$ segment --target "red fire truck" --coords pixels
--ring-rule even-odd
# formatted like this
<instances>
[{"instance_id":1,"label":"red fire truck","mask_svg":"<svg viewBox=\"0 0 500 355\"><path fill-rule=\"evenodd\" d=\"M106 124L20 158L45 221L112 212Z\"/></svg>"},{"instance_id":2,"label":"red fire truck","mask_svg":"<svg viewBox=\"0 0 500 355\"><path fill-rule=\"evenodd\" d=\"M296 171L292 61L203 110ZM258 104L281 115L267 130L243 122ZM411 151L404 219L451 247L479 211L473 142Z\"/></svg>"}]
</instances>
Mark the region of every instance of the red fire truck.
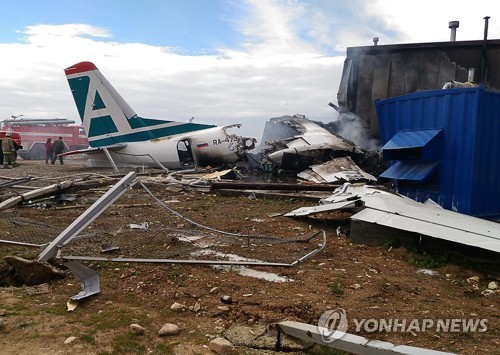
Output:
<instances>
[{"instance_id":1,"label":"red fire truck","mask_svg":"<svg viewBox=\"0 0 500 355\"><path fill-rule=\"evenodd\" d=\"M59 137L61 137L66 146L66 150L70 150L83 149L88 147L88 141L82 125L75 125L72 120L62 118L48 119L34 119L25 118L21 119L7 119L3 121L2 130L9 131L14 131L22 136L23 149L18 150L18 155L25 160L41 160L45 159L45 144L48 138L52 138L52 142Z\"/></svg>"}]
</instances>

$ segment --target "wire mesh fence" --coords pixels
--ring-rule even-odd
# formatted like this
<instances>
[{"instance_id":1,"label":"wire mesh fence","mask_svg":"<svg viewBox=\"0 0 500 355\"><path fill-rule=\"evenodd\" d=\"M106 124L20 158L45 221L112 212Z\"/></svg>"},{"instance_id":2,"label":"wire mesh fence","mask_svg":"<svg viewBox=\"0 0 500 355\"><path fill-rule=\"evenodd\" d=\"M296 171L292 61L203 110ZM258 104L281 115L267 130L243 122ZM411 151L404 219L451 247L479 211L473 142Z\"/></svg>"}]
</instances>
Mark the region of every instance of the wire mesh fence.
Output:
<instances>
[{"instance_id":1,"label":"wire mesh fence","mask_svg":"<svg viewBox=\"0 0 500 355\"><path fill-rule=\"evenodd\" d=\"M175 201L166 201L161 192L153 192L144 184L140 182L104 211L91 223L78 234L58 247L60 258L85 257L182 260L247 260L290 263L300 258L308 252L318 247L313 233L294 237L270 236L249 233L245 230L235 231L227 231L205 225L201 216L191 213L191 217L187 217L173 208ZM42 246L51 242L87 208L88 204L75 209L49 208L38 207L40 213L30 213L30 218L19 216L23 209L12 209L0 214L1 240ZM226 216L211 216L223 226ZM90 191L86 194L99 194L103 191Z\"/></svg>"}]
</instances>

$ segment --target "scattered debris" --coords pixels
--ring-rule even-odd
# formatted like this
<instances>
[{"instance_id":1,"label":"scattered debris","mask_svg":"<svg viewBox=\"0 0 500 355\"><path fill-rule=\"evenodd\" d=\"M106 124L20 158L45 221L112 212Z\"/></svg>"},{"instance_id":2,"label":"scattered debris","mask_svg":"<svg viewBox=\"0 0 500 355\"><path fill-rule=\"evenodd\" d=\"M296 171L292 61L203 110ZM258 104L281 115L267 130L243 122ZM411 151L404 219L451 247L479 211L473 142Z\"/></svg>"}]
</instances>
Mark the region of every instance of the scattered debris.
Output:
<instances>
[{"instance_id":1,"label":"scattered debris","mask_svg":"<svg viewBox=\"0 0 500 355\"><path fill-rule=\"evenodd\" d=\"M67 301L67 308L68 312L74 311L78 306L80 301L71 299Z\"/></svg>"},{"instance_id":2,"label":"scattered debris","mask_svg":"<svg viewBox=\"0 0 500 355\"><path fill-rule=\"evenodd\" d=\"M114 246L110 244L104 243L106 244L102 244L101 248L101 252L104 253L108 253L119 250L120 248L118 246Z\"/></svg>"},{"instance_id":3,"label":"scattered debris","mask_svg":"<svg viewBox=\"0 0 500 355\"><path fill-rule=\"evenodd\" d=\"M374 245L383 243L387 240L377 240L373 237L376 225L386 227L383 231L392 230L405 231L417 235L426 236L477 248L496 253L500 253L500 224L443 209L439 209L415 201L402 195L384 190L380 188L368 186L354 186L346 182L342 187L336 189L332 196L321 200L319 206L300 208L284 215L293 217L313 214L318 212L358 207L361 211L351 216L351 238L358 243ZM381 233L383 238L387 238L387 233Z\"/></svg>"},{"instance_id":4,"label":"scattered debris","mask_svg":"<svg viewBox=\"0 0 500 355\"><path fill-rule=\"evenodd\" d=\"M100 285L99 276L97 272L87 267L76 261L67 261L64 265L69 268L75 277L75 278L79 280L82 287L82 291L76 295L70 298L73 300L78 300L98 294L100 291Z\"/></svg>"},{"instance_id":5,"label":"scattered debris","mask_svg":"<svg viewBox=\"0 0 500 355\"><path fill-rule=\"evenodd\" d=\"M262 141L271 148L263 148L263 164L273 164L275 168L298 172L305 170L299 177L316 182L329 182L359 180L372 181L377 179L362 170L365 166L369 168L368 172L374 171L374 166L380 165L381 157L379 153L367 151L358 147L353 143L336 134L330 132L316 123L307 119L304 115L294 115L271 118L266 124Z\"/></svg>"},{"instance_id":6,"label":"scattered debris","mask_svg":"<svg viewBox=\"0 0 500 355\"><path fill-rule=\"evenodd\" d=\"M225 169L227 170L218 171L205 175L201 178L204 180L213 180L220 181L221 179L236 180L240 179L243 177L234 169Z\"/></svg>"},{"instance_id":7,"label":"scattered debris","mask_svg":"<svg viewBox=\"0 0 500 355\"><path fill-rule=\"evenodd\" d=\"M137 229L146 230L150 227L149 226L148 222L142 222L144 223L136 224L129 224L129 227L132 229Z\"/></svg>"},{"instance_id":8,"label":"scattered debris","mask_svg":"<svg viewBox=\"0 0 500 355\"><path fill-rule=\"evenodd\" d=\"M75 201L77 196L76 195L64 194L59 194L55 196L54 201L57 202L73 202Z\"/></svg>"},{"instance_id":9,"label":"scattered debris","mask_svg":"<svg viewBox=\"0 0 500 355\"><path fill-rule=\"evenodd\" d=\"M437 271L429 269L420 269L416 271L418 272L416 273L430 276L435 276L439 274Z\"/></svg>"},{"instance_id":10,"label":"scattered debris","mask_svg":"<svg viewBox=\"0 0 500 355\"><path fill-rule=\"evenodd\" d=\"M299 178L320 184L327 183L337 183L361 181L372 182L376 182L377 180L374 176L367 173L362 170L354 163L350 157L342 157L336 158L322 164L317 165L313 165L309 168L297 174Z\"/></svg>"},{"instance_id":11,"label":"scattered debris","mask_svg":"<svg viewBox=\"0 0 500 355\"><path fill-rule=\"evenodd\" d=\"M69 336L71 337L66 338L64 342L65 345L70 345L74 343L77 339L77 337L73 336Z\"/></svg>"},{"instance_id":12,"label":"scattered debris","mask_svg":"<svg viewBox=\"0 0 500 355\"><path fill-rule=\"evenodd\" d=\"M18 196L12 197L0 203L0 211L7 209L14 206L19 203L21 203L24 201L28 201L38 197L45 196L55 193L60 193L60 191L65 189L69 187L73 184L73 181L69 180L47 186L31 191L25 193Z\"/></svg>"}]
</instances>

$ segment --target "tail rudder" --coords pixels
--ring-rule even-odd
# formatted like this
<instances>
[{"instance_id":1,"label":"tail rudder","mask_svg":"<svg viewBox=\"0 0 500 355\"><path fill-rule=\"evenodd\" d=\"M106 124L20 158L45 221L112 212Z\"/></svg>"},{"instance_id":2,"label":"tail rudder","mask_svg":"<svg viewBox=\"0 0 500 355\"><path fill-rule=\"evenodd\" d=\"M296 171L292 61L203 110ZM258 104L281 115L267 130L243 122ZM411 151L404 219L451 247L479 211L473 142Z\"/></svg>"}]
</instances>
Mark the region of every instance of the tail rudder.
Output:
<instances>
[{"instance_id":1,"label":"tail rudder","mask_svg":"<svg viewBox=\"0 0 500 355\"><path fill-rule=\"evenodd\" d=\"M145 141L211 128L216 126L193 123L169 121L139 117L100 72L94 64L89 62L82 62L65 69L66 76L70 87L81 119L87 134L90 147L100 147L133 142Z\"/></svg>"},{"instance_id":2,"label":"tail rudder","mask_svg":"<svg viewBox=\"0 0 500 355\"><path fill-rule=\"evenodd\" d=\"M137 115L134 111L124 100L120 95L100 72L94 64L90 62L81 62L65 69L66 76L83 125L87 134L90 146L94 147L97 146L119 143L119 139L114 141L113 136L130 133L132 130L127 120Z\"/></svg>"}]
</instances>

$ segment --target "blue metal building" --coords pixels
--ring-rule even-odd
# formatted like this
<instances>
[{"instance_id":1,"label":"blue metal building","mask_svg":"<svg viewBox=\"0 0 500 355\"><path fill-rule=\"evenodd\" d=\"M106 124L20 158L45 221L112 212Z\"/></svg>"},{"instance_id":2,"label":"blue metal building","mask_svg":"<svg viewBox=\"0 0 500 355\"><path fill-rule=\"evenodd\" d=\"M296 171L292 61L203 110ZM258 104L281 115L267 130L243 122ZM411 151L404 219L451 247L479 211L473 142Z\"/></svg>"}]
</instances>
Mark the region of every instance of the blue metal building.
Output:
<instances>
[{"instance_id":1,"label":"blue metal building","mask_svg":"<svg viewBox=\"0 0 500 355\"><path fill-rule=\"evenodd\" d=\"M500 216L500 93L488 91L482 87L424 91L376 101L376 105L384 158L391 166L380 177L397 181L398 192L423 203L429 197L444 208L473 216L492 217Z\"/></svg>"}]
</instances>

